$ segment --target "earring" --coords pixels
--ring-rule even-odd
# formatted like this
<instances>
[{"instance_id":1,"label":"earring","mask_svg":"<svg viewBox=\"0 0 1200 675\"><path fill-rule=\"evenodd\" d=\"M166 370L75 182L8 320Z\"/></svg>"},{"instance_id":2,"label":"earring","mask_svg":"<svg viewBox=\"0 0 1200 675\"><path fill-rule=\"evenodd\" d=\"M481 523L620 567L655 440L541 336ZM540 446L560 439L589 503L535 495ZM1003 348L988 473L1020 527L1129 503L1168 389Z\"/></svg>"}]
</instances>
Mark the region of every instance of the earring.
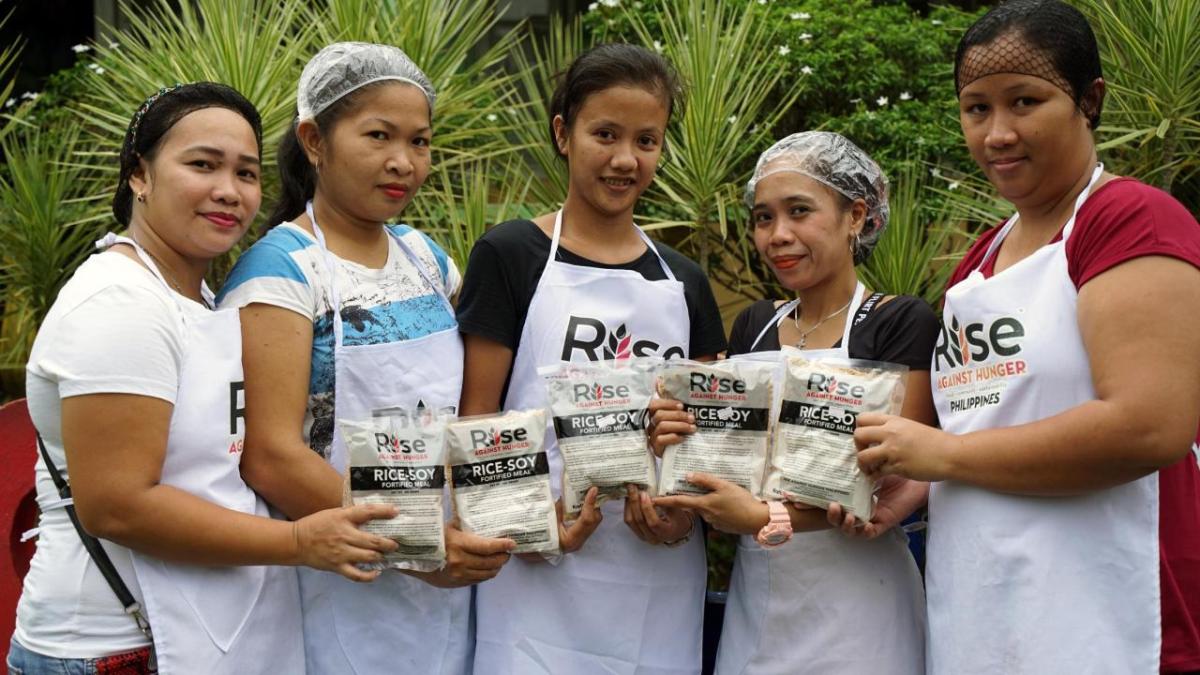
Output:
<instances>
[{"instance_id":1,"label":"earring","mask_svg":"<svg viewBox=\"0 0 1200 675\"><path fill-rule=\"evenodd\" d=\"M140 203L145 203L146 200L143 192L138 192L136 195L136 200Z\"/></svg>"}]
</instances>

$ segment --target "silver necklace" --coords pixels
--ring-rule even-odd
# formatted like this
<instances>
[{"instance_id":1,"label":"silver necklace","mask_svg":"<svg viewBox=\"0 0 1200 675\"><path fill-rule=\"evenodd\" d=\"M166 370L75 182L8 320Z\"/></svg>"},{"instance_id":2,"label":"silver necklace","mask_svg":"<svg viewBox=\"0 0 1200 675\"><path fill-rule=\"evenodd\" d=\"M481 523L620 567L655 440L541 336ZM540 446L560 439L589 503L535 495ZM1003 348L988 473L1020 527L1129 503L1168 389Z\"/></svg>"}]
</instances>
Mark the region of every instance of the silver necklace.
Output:
<instances>
[{"instance_id":1,"label":"silver necklace","mask_svg":"<svg viewBox=\"0 0 1200 675\"><path fill-rule=\"evenodd\" d=\"M799 317L800 319L801 306L797 304L793 317L793 321L796 328L800 333L800 337L796 344L797 349L804 349L806 344L807 337L825 322L847 310L854 298L853 293L851 299L842 307L821 319L808 330L803 330L800 325Z\"/></svg>"}]
</instances>

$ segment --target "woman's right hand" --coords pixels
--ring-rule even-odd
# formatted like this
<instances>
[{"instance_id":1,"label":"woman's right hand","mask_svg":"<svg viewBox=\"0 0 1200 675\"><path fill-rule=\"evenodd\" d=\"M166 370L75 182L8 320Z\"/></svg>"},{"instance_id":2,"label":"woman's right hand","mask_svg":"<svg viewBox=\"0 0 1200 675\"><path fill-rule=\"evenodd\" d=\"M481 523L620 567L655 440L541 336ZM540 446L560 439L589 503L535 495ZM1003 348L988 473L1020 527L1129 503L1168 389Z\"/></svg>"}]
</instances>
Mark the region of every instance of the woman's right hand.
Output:
<instances>
[{"instance_id":1,"label":"woman's right hand","mask_svg":"<svg viewBox=\"0 0 1200 675\"><path fill-rule=\"evenodd\" d=\"M463 531L460 527L458 521L454 520L445 525L446 566L432 573L412 573L435 587L454 588L472 585L488 580L496 576L510 557L512 549L516 547L516 543L511 539L503 538L487 538Z\"/></svg>"},{"instance_id":2,"label":"woman's right hand","mask_svg":"<svg viewBox=\"0 0 1200 675\"><path fill-rule=\"evenodd\" d=\"M563 554L573 553L581 549L586 542L599 526L602 519L602 514L600 508L597 504L598 494L598 488L592 486L586 494L582 510L578 517L568 524L564 520L564 510L562 499L557 500L555 505L558 522L560 549ZM525 562L536 563L546 562L546 558L540 553L522 553L516 555Z\"/></svg>"},{"instance_id":3,"label":"woman's right hand","mask_svg":"<svg viewBox=\"0 0 1200 675\"><path fill-rule=\"evenodd\" d=\"M354 581L369 582L379 576L380 570L365 571L356 565L382 562L382 554L393 551L399 546L395 541L363 531L358 526L375 519L389 519L397 515L398 508L383 504L361 504L356 506L328 509L317 512L293 522L293 533L297 560L300 564L317 569L336 572Z\"/></svg>"},{"instance_id":4,"label":"woman's right hand","mask_svg":"<svg viewBox=\"0 0 1200 675\"><path fill-rule=\"evenodd\" d=\"M667 445L681 443L686 436L696 431L694 416L684 410L683 404L679 401L667 398L655 398L651 400L649 408L650 422L647 432L651 447L656 456L661 457Z\"/></svg>"}]
</instances>

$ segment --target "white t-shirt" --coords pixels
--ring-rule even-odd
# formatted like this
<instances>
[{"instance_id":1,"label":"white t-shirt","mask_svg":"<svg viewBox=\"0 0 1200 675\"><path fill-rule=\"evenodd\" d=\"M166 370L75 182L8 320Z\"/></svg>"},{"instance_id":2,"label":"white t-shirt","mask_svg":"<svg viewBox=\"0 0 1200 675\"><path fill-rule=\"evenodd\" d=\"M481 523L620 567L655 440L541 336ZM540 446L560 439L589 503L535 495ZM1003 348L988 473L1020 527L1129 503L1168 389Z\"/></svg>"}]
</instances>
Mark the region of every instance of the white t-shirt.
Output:
<instances>
[{"instance_id":1,"label":"white t-shirt","mask_svg":"<svg viewBox=\"0 0 1200 675\"><path fill-rule=\"evenodd\" d=\"M241 308L256 302L291 310L314 322L308 399L302 431L304 440L312 449L328 459L333 436L335 379L332 286L327 259L313 236L293 223L285 222L270 230L239 258L216 299L222 309ZM387 225L394 237L401 237L417 258L425 275L437 288L426 282L413 259L390 237L387 262L377 270L334 256L344 344L351 346L400 342L458 327L453 312L447 308L442 296L452 296L461 284L461 277L452 259L425 234L405 225Z\"/></svg>"},{"instance_id":2,"label":"white t-shirt","mask_svg":"<svg viewBox=\"0 0 1200 675\"><path fill-rule=\"evenodd\" d=\"M169 291L148 269L122 254L110 252L89 257L63 288L37 334L27 368L26 388L30 415L59 471L69 479L61 435L61 398L102 393L138 394L175 402L185 340L180 312L208 313L208 308ZM90 658L135 650L149 643L122 606L87 553L63 508L48 508L60 499L40 454L35 468L38 506L43 510L38 541L17 609L15 636L20 644L35 652L58 658ZM125 583L140 603L141 597L128 549L104 540L103 545Z\"/></svg>"}]
</instances>

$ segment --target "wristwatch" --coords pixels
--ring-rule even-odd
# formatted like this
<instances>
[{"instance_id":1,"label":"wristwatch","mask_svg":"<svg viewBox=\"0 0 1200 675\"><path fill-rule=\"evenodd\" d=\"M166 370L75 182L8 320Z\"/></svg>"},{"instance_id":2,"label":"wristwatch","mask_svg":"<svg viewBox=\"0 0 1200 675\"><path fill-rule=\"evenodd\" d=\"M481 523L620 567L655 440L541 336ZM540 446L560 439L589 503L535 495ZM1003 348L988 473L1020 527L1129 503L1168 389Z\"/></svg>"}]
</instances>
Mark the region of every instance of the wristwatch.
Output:
<instances>
[{"instance_id":1,"label":"wristwatch","mask_svg":"<svg viewBox=\"0 0 1200 675\"><path fill-rule=\"evenodd\" d=\"M769 511L770 520L758 533L756 539L760 546L764 548L774 548L787 542L792 538L793 530L789 514L782 501L766 501Z\"/></svg>"}]
</instances>

